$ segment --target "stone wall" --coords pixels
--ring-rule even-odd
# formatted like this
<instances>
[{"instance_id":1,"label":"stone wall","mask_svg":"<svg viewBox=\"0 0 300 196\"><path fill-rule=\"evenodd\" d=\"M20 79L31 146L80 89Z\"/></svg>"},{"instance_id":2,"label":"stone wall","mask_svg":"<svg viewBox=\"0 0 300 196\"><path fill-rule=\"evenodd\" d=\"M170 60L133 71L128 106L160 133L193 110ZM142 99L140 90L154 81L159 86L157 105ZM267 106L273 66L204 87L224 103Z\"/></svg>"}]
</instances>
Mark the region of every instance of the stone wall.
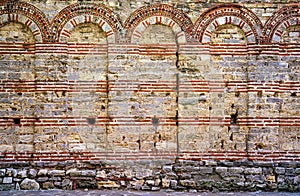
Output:
<instances>
[{"instance_id":1,"label":"stone wall","mask_svg":"<svg viewBox=\"0 0 300 196\"><path fill-rule=\"evenodd\" d=\"M1 1L0 6L0 165L0 190L14 189L57 188L71 189L80 188L130 188L146 190L172 189L177 190L209 190L213 191L244 190L299 191L299 175L300 147L299 129L300 123L299 103L300 85L299 81L300 59L300 4L296 1L242 1L226 1L222 0L206 1L89 1L26 0L22 1Z\"/></svg>"}]
</instances>

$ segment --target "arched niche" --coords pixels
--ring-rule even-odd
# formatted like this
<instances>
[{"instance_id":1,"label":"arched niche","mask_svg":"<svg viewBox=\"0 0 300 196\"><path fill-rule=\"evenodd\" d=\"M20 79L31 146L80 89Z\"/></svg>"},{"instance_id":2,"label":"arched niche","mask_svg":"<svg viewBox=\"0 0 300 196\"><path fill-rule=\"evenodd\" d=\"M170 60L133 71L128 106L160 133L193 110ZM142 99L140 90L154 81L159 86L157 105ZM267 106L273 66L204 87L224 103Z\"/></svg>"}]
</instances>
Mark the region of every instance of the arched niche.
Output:
<instances>
[{"instance_id":1,"label":"arched niche","mask_svg":"<svg viewBox=\"0 0 300 196\"><path fill-rule=\"evenodd\" d=\"M0 145L5 144L5 149L3 151L31 152L35 150L33 143L33 133L34 127L33 123L26 123L33 120L36 115L36 102L35 81L35 72L36 68L35 63L35 56L34 49L36 40L30 28L17 20L4 22L1 20L0 29L1 55L0 64L0 77L2 85L4 89L0 94L1 97L9 97L5 102L4 98L0 100L0 104L2 109L2 117L6 115L6 126L2 126L0 129L1 136L0 137ZM30 138L25 144L24 142L24 138ZM28 128L25 130L23 124L27 124ZM2 124L4 119L1 118Z\"/></svg>"},{"instance_id":2,"label":"arched niche","mask_svg":"<svg viewBox=\"0 0 300 196\"><path fill-rule=\"evenodd\" d=\"M265 25L264 26L263 33L265 37L264 40L267 43L277 43L281 41L282 41L281 38L286 29L292 26L296 25L300 25L300 16L299 12L300 8L298 4L291 4L293 5L283 7L276 12L272 14L272 16L267 20Z\"/></svg>"},{"instance_id":3,"label":"arched niche","mask_svg":"<svg viewBox=\"0 0 300 196\"><path fill-rule=\"evenodd\" d=\"M176 64L178 57L175 52L178 50L177 38L176 33L172 27L162 23L150 24L141 34L141 36L138 40L139 46L139 53L138 74L136 77L139 81L141 88L136 94L138 102L138 110L134 109L133 112L138 112L142 118L145 113L150 122L145 126L141 126L139 133L141 144L141 149L145 150L149 149L153 150L170 151L176 151L176 122L168 120L176 117L177 105L176 98L177 94L176 90L177 70Z\"/></svg>"},{"instance_id":4,"label":"arched niche","mask_svg":"<svg viewBox=\"0 0 300 196\"><path fill-rule=\"evenodd\" d=\"M69 75L69 80L92 80L90 81L104 80L106 79L107 59L107 35L105 31L97 24L90 22L86 22L78 24L70 30L66 40L68 44L69 62L73 64L70 67L71 75Z\"/></svg>"},{"instance_id":5,"label":"arched niche","mask_svg":"<svg viewBox=\"0 0 300 196\"><path fill-rule=\"evenodd\" d=\"M68 137L69 149L72 151L77 151L79 146L82 150L97 151L105 151L106 126L103 122L107 114L107 72L108 66L107 41L107 33L97 23L91 22L78 23L68 31L70 33L65 36L68 47L68 71L67 76L69 83L72 88L71 99L69 104L71 109L70 117L74 118L77 125L73 128L71 128ZM82 119L82 121L78 121L75 119Z\"/></svg>"},{"instance_id":6,"label":"arched niche","mask_svg":"<svg viewBox=\"0 0 300 196\"><path fill-rule=\"evenodd\" d=\"M245 44L247 43L247 39L243 30L239 27L235 25L231 24L223 24L225 25L218 26L212 33L211 38L211 42L214 43L223 43L228 44L226 43L239 44Z\"/></svg>"},{"instance_id":7,"label":"arched niche","mask_svg":"<svg viewBox=\"0 0 300 196\"><path fill-rule=\"evenodd\" d=\"M280 42L283 43L300 43L300 25L293 25L291 26L287 28L286 28L281 37Z\"/></svg>"},{"instance_id":8,"label":"arched niche","mask_svg":"<svg viewBox=\"0 0 300 196\"><path fill-rule=\"evenodd\" d=\"M88 43L103 44L107 44L107 42L106 33L96 24L89 22L91 23L82 23L74 27L70 33L70 37L67 40L68 43Z\"/></svg>"},{"instance_id":9,"label":"arched niche","mask_svg":"<svg viewBox=\"0 0 300 196\"><path fill-rule=\"evenodd\" d=\"M139 42L141 45L146 44L165 44L176 43L175 37L174 33L171 28L165 25L159 24L154 24L156 25L151 25L146 29L145 30L139 40Z\"/></svg>"},{"instance_id":10,"label":"arched niche","mask_svg":"<svg viewBox=\"0 0 300 196\"><path fill-rule=\"evenodd\" d=\"M259 43L260 39L260 36L262 36L262 24L260 20L252 11L245 7L237 4L225 4L221 5L217 5L208 9L201 14L197 20L194 26L195 38L199 40L199 42L204 43L211 43L211 38L212 32L216 30L220 26L230 24L240 27L244 32L248 43Z\"/></svg>"},{"instance_id":11,"label":"arched niche","mask_svg":"<svg viewBox=\"0 0 300 196\"><path fill-rule=\"evenodd\" d=\"M124 23L124 29L126 29L126 33L125 36L128 41L132 43L136 43L139 38L141 34L149 25L158 24L163 24L168 26L172 28L177 37L178 43L184 43L192 41L192 32L193 24L189 17L179 9L177 9L172 6L165 4L153 4L153 5L142 7L132 13Z\"/></svg>"},{"instance_id":12,"label":"arched niche","mask_svg":"<svg viewBox=\"0 0 300 196\"><path fill-rule=\"evenodd\" d=\"M19 22L8 22L1 25L0 26L0 41L3 42L16 42L31 43L35 43L36 40L35 39L33 33L32 33L30 28Z\"/></svg>"},{"instance_id":13,"label":"arched niche","mask_svg":"<svg viewBox=\"0 0 300 196\"><path fill-rule=\"evenodd\" d=\"M55 39L56 39L60 42L66 42L66 41L70 34L70 31L77 25L81 23L87 23L91 22L99 25L106 34L108 43L111 44L118 43L120 40L120 33L122 30L122 25L118 18L114 13L114 12L107 7L102 4L84 3L79 3L77 4L73 4L67 7L60 11L60 13L56 15L52 21L52 26L54 34Z\"/></svg>"}]
</instances>

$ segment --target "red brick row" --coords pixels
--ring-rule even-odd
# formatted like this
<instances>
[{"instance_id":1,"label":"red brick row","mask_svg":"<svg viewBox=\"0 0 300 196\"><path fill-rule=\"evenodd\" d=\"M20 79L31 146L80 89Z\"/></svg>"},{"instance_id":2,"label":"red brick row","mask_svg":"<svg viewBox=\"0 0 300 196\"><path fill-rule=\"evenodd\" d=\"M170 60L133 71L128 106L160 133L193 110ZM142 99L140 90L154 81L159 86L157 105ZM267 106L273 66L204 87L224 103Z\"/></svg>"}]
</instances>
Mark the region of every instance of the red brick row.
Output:
<instances>
[{"instance_id":1,"label":"red brick row","mask_svg":"<svg viewBox=\"0 0 300 196\"><path fill-rule=\"evenodd\" d=\"M261 83L249 81L203 81L192 80L188 81L180 81L178 91L181 92L223 92L226 87L227 92L271 92L286 93L293 92L297 93L300 92L300 82L281 82ZM106 92L107 84L105 81L68 81L64 82L60 81L51 81L47 82L37 81L12 81L2 80L0 86L0 92L32 92L55 91L78 92L88 92L92 91L101 92ZM139 81L130 80L126 81L108 81L108 91L125 91L148 92L173 92L177 91L176 86L176 81Z\"/></svg>"},{"instance_id":2,"label":"red brick row","mask_svg":"<svg viewBox=\"0 0 300 196\"><path fill-rule=\"evenodd\" d=\"M257 151L253 152L237 151L219 151L197 152L179 152L167 151L145 152L141 151L125 152L76 152L76 153L61 151L55 152L23 152L25 153L18 152L14 153L12 152L8 152L0 153L0 162L13 162L32 161L36 162L43 161L55 161L78 160L84 160L88 161L97 160L149 160L153 159L160 160L212 160L237 160L246 159L254 161L265 161L269 162L290 161L300 161L300 151L289 152L273 151Z\"/></svg>"},{"instance_id":3,"label":"red brick row","mask_svg":"<svg viewBox=\"0 0 300 196\"><path fill-rule=\"evenodd\" d=\"M66 117L62 116L54 117L51 116L38 118L36 117L4 116L0 120L0 127L11 126L78 126L122 126L153 126L153 116L141 117L135 116L131 116L111 116L107 117L105 116L87 117L81 116L83 117L70 116ZM278 127L289 126L300 126L300 117L295 116L283 117L278 116L276 117L248 117L242 116L238 117L237 122L232 122L230 116L223 117L209 116L178 117L178 120L171 116L165 117L155 117L159 120L156 126L177 126L176 123L177 121L179 126L232 126L230 125L239 126L256 127L267 126L271 127L274 126ZM90 118L94 118L94 122L89 124L88 120Z\"/></svg>"},{"instance_id":4,"label":"red brick row","mask_svg":"<svg viewBox=\"0 0 300 196\"><path fill-rule=\"evenodd\" d=\"M152 55L174 55L177 50L179 54L198 54L221 55L275 55L284 56L288 55L291 56L300 55L300 44L280 44L260 45L226 44L182 44L178 45L174 44L146 44L142 45L112 44L108 45L106 44L72 43L51 43L45 44L43 43L29 44L18 42L14 43L0 42L0 54L31 54L38 53L73 54L80 55L95 54L99 55L104 54L129 54Z\"/></svg>"}]
</instances>

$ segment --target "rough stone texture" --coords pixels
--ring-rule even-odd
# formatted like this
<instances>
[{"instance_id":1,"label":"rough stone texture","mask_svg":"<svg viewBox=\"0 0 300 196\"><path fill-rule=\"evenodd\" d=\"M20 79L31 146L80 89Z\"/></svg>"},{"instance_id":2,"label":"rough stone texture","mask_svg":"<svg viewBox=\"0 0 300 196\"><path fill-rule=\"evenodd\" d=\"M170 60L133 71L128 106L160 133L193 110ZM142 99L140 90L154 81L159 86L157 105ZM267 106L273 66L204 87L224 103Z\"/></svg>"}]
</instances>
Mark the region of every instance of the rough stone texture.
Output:
<instances>
[{"instance_id":1,"label":"rough stone texture","mask_svg":"<svg viewBox=\"0 0 300 196\"><path fill-rule=\"evenodd\" d=\"M20 185L21 189L26 190L39 190L40 188L39 182L38 184L35 180L27 179L29 178L25 178L21 183Z\"/></svg>"},{"instance_id":2,"label":"rough stone texture","mask_svg":"<svg viewBox=\"0 0 300 196\"><path fill-rule=\"evenodd\" d=\"M287 164L272 162L262 162L241 160L231 161L223 161L207 160L208 166L202 161L181 160L171 164L167 160L163 161L119 161L105 161L91 162L66 164L58 170L56 165L48 166L49 172L38 173L44 177L38 177L36 181L25 176L21 177L3 177L1 184L1 190L11 190L17 188L19 181L21 189L29 190L46 189L62 189L66 190L73 189L108 189L123 188L141 190L151 190L153 191L162 189L179 191L183 190L192 191L254 191L285 191L300 192L299 181L300 177L299 172L300 167L299 162L290 162ZM57 171L67 171L64 175L57 177L53 176L53 174L61 173ZM31 167L26 167L25 169L32 167L36 168L39 165L32 163Z\"/></svg>"},{"instance_id":3,"label":"rough stone texture","mask_svg":"<svg viewBox=\"0 0 300 196\"><path fill-rule=\"evenodd\" d=\"M43 189L110 188L131 188L141 190L158 190L162 188L180 190L246 190L299 191L299 179L300 143L299 138L300 116L299 50L300 32L300 6L298 0L254 1L221 0L181 1L170 0L164 1L96 1L25 0L21 1L1 1L0 8L0 190L24 188L25 181L33 185L30 189L39 187Z\"/></svg>"}]
</instances>

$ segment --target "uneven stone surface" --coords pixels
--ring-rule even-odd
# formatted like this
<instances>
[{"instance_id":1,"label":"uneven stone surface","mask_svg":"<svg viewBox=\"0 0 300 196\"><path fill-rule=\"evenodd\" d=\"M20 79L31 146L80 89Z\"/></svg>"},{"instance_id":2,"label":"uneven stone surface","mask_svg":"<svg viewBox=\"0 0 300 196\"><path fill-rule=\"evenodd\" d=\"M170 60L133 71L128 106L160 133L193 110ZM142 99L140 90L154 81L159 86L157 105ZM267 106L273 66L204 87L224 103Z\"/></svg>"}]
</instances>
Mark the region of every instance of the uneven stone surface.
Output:
<instances>
[{"instance_id":1,"label":"uneven stone surface","mask_svg":"<svg viewBox=\"0 0 300 196\"><path fill-rule=\"evenodd\" d=\"M300 192L300 187L299 185L300 175L298 171L300 167L299 162L292 162L288 165L279 167L280 163L265 164L248 161L247 165L241 165L241 161L208 161L204 164L203 161L189 161L181 160L172 164L159 162L154 160L149 163L145 163L145 161L122 161L108 162L104 161L94 165L88 162L67 164L58 171L55 165L48 167L48 174L42 173L46 169L40 169L41 172L37 171L40 176L36 181L28 178L29 172L25 176L5 177L2 178L2 190L14 190L20 185L21 189L29 190L48 189L62 189L66 190L83 189L125 189L151 191L165 190L186 191L263 191L283 191ZM22 169L26 171L32 167L37 168L37 163ZM53 174L63 173L66 169L65 175L55 176ZM161 166L152 167L154 165L161 165Z\"/></svg>"},{"instance_id":2,"label":"uneven stone surface","mask_svg":"<svg viewBox=\"0 0 300 196\"><path fill-rule=\"evenodd\" d=\"M21 182L20 187L21 189L28 190L39 190L40 188L39 184L34 180L33 180L26 178Z\"/></svg>"},{"instance_id":3,"label":"uneven stone surface","mask_svg":"<svg viewBox=\"0 0 300 196\"><path fill-rule=\"evenodd\" d=\"M89 190L83 191L81 190L73 191L53 190L50 190L46 191L5 191L1 192L3 196L21 196L25 194L29 196L37 196L41 195L48 196L56 195L58 196L62 195L67 196L77 196L85 195L90 196L88 195L95 196L93 195L110 196L121 196L125 195L140 196L146 195L159 196L166 196L173 195L184 196L186 195L191 196L195 195L200 196L219 196L234 195L232 194L239 196L251 196L255 195L262 196L295 196L298 194L296 193L285 193L263 192L256 192L252 193L248 192L240 193L228 193L224 192L218 193L211 193L205 192L201 193L185 192L160 191L154 192L150 192L142 191L144 192L131 191L109 190Z\"/></svg>"}]
</instances>

